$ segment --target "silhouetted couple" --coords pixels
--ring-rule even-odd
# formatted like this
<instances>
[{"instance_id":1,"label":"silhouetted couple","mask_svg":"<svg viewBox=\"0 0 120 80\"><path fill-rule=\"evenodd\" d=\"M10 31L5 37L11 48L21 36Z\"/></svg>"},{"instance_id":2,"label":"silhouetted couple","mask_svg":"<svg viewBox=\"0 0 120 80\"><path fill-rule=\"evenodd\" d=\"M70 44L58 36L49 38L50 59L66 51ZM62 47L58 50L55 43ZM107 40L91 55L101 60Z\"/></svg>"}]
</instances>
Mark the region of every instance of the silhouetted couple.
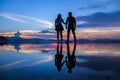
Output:
<instances>
[{"instance_id":1,"label":"silhouetted couple","mask_svg":"<svg viewBox=\"0 0 120 80\"><path fill-rule=\"evenodd\" d=\"M66 23L63 21L62 16L61 14L58 14L58 16L56 20L55 21L55 29L57 32L57 39L59 43L59 35L61 38L61 43L62 41L62 36L63 38L62 33L62 32L64 29L62 24L65 24L66 25L67 33L67 41L66 41L68 44L70 36L70 31L72 31L74 38L75 43L76 41L76 37L75 33L76 25L76 19L72 16L72 12L69 12L68 15L66 22Z\"/></svg>"},{"instance_id":2,"label":"silhouetted couple","mask_svg":"<svg viewBox=\"0 0 120 80\"><path fill-rule=\"evenodd\" d=\"M75 67L76 61L75 53L76 47L76 43L74 43L74 48L72 53L71 55L70 50L69 43L67 43L67 57L66 55L64 62L63 59L64 55L62 53L62 41L61 43L61 47L59 43L57 45L57 53L55 55L55 64L57 68L58 71L61 71L63 65L65 62L68 69L68 72L71 73L73 68ZM59 48L60 48L60 49L59 50Z\"/></svg>"}]
</instances>

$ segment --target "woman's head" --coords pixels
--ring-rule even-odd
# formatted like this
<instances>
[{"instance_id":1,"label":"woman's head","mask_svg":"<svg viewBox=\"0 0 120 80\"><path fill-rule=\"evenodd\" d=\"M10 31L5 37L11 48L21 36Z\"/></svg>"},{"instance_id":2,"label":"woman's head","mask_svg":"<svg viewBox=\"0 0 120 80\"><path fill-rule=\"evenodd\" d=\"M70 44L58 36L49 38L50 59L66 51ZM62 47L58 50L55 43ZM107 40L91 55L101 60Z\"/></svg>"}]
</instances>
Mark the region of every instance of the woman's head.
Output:
<instances>
[{"instance_id":1,"label":"woman's head","mask_svg":"<svg viewBox=\"0 0 120 80\"><path fill-rule=\"evenodd\" d=\"M60 14L58 14L58 18L61 18L62 15Z\"/></svg>"}]
</instances>

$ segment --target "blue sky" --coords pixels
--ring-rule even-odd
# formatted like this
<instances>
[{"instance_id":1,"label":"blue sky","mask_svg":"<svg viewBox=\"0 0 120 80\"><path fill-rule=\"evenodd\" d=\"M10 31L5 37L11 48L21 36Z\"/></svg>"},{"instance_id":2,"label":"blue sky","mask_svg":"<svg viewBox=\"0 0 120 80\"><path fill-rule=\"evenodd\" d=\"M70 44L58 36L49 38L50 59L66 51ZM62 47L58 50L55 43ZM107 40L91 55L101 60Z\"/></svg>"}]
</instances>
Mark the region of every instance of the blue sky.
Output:
<instances>
[{"instance_id":1,"label":"blue sky","mask_svg":"<svg viewBox=\"0 0 120 80\"><path fill-rule=\"evenodd\" d=\"M79 30L83 30L81 32L88 30L86 32L94 30L92 31L94 32L95 30L100 31L101 29L101 27L106 27L102 29L105 30L113 30L120 29L120 19L117 19L120 17L119 13L120 11L120 0L0 0L0 33L10 32L23 31L27 30L26 31L30 30L30 31L34 30L38 31L49 30L54 30L54 21L56 18L58 13L61 13L64 20L66 21L67 15L70 10L76 18L77 19L78 31L79 33ZM103 22L103 21L107 22L107 27L105 22L104 25ZM111 20L107 19L104 18L111 18ZM115 32L111 33L113 34L114 33L115 35ZM111 24L109 23L114 22ZM118 33L117 31L116 36ZM90 17L94 16L93 17L93 18ZM103 25L101 25L102 23ZM118 18L117 17L118 15Z\"/></svg>"}]
</instances>

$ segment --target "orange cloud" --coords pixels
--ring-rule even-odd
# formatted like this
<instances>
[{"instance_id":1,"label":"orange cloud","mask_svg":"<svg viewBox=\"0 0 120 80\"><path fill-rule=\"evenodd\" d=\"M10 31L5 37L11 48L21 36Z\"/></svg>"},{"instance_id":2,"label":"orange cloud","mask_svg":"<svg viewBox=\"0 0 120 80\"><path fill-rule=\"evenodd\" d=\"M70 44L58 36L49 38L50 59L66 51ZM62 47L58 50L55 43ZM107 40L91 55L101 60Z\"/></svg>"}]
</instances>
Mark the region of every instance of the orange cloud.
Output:
<instances>
[{"instance_id":1,"label":"orange cloud","mask_svg":"<svg viewBox=\"0 0 120 80\"><path fill-rule=\"evenodd\" d=\"M86 29L76 30L76 35L77 39L99 39L97 38L101 39L99 38L103 39L106 38L111 39L115 39L120 38L120 34L119 36L120 32L120 28L116 27L112 28L111 28L107 29L109 28L105 29L107 28L103 29L105 28L100 29L102 28L98 29L99 28L91 29L86 28L88 29ZM56 37L57 34L55 32L49 33L50 32L46 33L42 33L41 31L37 30L24 30L19 32L21 33L20 37L25 38L37 38L50 39L57 40ZM7 37L5 36L12 37L13 37L15 33L16 32L3 32L5 33L0 33L0 36L4 36ZM65 31L63 31L63 39L65 39L66 41L67 37L67 32ZM71 31L70 35L70 39L73 40L73 35Z\"/></svg>"},{"instance_id":2,"label":"orange cloud","mask_svg":"<svg viewBox=\"0 0 120 80\"><path fill-rule=\"evenodd\" d=\"M5 33L0 33L0 36L11 37L13 37L15 33L16 32L3 32Z\"/></svg>"}]
</instances>

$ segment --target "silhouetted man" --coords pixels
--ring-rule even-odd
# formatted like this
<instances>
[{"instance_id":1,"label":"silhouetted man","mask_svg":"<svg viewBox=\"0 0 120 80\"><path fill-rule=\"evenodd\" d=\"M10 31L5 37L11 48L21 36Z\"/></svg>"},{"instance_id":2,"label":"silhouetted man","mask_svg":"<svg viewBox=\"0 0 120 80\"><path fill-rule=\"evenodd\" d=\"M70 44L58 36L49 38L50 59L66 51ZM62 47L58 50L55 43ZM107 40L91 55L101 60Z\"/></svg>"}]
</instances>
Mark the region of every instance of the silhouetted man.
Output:
<instances>
[{"instance_id":1,"label":"silhouetted man","mask_svg":"<svg viewBox=\"0 0 120 80\"><path fill-rule=\"evenodd\" d=\"M73 68L75 67L76 63L75 51L76 49L76 43L74 43L74 48L72 54L70 54L69 43L67 43L67 54L66 61L66 65L68 69L68 72L71 73Z\"/></svg>"},{"instance_id":2,"label":"silhouetted man","mask_svg":"<svg viewBox=\"0 0 120 80\"><path fill-rule=\"evenodd\" d=\"M57 52L55 56L55 64L57 68L58 71L61 71L62 65L63 67L64 62L62 62L62 60L64 56L62 53L62 43L61 41L60 51L59 48L59 42L57 45Z\"/></svg>"},{"instance_id":3,"label":"silhouetted man","mask_svg":"<svg viewBox=\"0 0 120 80\"><path fill-rule=\"evenodd\" d=\"M76 19L72 16L72 12L69 12L68 15L68 17L66 21L67 34L67 44L69 41L70 33L71 29L74 37L74 41L76 42L76 37L75 33L76 25Z\"/></svg>"}]
</instances>

